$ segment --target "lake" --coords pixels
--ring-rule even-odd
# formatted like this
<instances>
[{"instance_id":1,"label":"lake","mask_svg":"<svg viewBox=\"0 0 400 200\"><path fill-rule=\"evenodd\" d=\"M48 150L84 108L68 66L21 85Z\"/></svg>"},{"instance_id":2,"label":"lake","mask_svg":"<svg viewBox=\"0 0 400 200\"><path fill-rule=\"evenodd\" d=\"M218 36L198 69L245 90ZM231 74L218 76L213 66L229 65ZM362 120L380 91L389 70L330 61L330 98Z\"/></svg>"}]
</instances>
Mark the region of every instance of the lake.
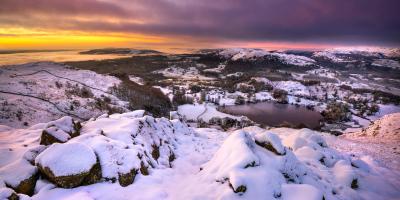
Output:
<instances>
[{"instance_id":1,"label":"lake","mask_svg":"<svg viewBox=\"0 0 400 200\"><path fill-rule=\"evenodd\" d=\"M260 103L240 105L220 107L220 111L234 115L242 115L246 116L257 123L264 125L271 126L279 126L285 124L289 124L293 126L301 126L302 124L309 128L314 129L319 128L319 123L322 118L321 114L315 111L310 110L303 106L297 106L289 104L281 104L270 102L260 102Z\"/></svg>"}]
</instances>

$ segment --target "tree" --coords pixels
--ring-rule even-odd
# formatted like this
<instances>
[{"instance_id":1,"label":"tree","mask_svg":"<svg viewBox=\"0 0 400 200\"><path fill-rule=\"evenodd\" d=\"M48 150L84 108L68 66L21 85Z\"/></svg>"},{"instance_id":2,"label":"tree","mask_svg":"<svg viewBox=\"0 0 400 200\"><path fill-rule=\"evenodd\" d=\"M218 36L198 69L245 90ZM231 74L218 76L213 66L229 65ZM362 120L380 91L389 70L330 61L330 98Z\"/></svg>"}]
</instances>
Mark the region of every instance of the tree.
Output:
<instances>
[{"instance_id":1,"label":"tree","mask_svg":"<svg viewBox=\"0 0 400 200\"><path fill-rule=\"evenodd\" d=\"M202 103L206 101L206 93L203 89L200 94L200 98L199 103Z\"/></svg>"},{"instance_id":2,"label":"tree","mask_svg":"<svg viewBox=\"0 0 400 200\"><path fill-rule=\"evenodd\" d=\"M288 103L287 92L287 91L279 89L275 89L273 92L273 96L277 101L278 103L282 103L286 104Z\"/></svg>"}]
</instances>

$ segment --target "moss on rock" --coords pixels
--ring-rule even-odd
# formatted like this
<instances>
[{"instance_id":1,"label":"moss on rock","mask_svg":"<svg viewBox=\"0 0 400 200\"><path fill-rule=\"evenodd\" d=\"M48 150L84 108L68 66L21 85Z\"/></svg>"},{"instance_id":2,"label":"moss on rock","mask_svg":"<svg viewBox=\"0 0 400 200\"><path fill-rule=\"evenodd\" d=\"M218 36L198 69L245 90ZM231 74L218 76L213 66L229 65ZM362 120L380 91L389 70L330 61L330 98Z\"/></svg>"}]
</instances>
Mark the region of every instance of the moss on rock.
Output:
<instances>
[{"instance_id":1,"label":"moss on rock","mask_svg":"<svg viewBox=\"0 0 400 200\"><path fill-rule=\"evenodd\" d=\"M137 169L131 169L130 172L123 174L125 173L120 173L119 176L119 184L124 187L125 187L133 183L136 175L137 173Z\"/></svg>"},{"instance_id":2,"label":"moss on rock","mask_svg":"<svg viewBox=\"0 0 400 200\"><path fill-rule=\"evenodd\" d=\"M73 188L82 185L82 184L85 179L90 173L90 171L77 174L65 176L55 176L53 172L47 167L43 167L39 164L38 163L38 167L40 171L47 179L55 184L60 187L65 188Z\"/></svg>"},{"instance_id":3,"label":"moss on rock","mask_svg":"<svg viewBox=\"0 0 400 200\"><path fill-rule=\"evenodd\" d=\"M101 165L98 159L95 165L92 168L89 173L85 178L82 184L84 185L88 185L93 184L99 182L102 178L102 172Z\"/></svg>"},{"instance_id":4,"label":"moss on rock","mask_svg":"<svg viewBox=\"0 0 400 200\"><path fill-rule=\"evenodd\" d=\"M33 195L36 184L37 181L39 177L39 173L34 173L36 174L32 174L32 176L27 179L24 180L20 182L20 183L17 187L13 188L17 193L20 193L25 194L31 196Z\"/></svg>"},{"instance_id":5,"label":"moss on rock","mask_svg":"<svg viewBox=\"0 0 400 200\"><path fill-rule=\"evenodd\" d=\"M142 160L140 170L141 174L146 176L149 175L148 169L147 165L146 167L144 163Z\"/></svg>"}]
</instances>

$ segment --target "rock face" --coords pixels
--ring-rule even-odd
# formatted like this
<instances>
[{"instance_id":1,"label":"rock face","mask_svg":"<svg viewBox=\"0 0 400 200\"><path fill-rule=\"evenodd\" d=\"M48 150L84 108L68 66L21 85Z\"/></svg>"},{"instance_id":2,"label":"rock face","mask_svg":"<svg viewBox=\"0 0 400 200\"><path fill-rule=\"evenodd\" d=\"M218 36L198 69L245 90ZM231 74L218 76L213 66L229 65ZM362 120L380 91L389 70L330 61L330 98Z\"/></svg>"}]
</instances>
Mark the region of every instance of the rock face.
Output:
<instances>
[{"instance_id":1,"label":"rock face","mask_svg":"<svg viewBox=\"0 0 400 200\"><path fill-rule=\"evenodd\" d=\"M66 188L72 188L81 185L88 176L92 170L95 166L97 162L96 156L92 149L87 146L83 144L77 143L67 143L65 144L54 144L37 156L36 160L36 164L41 172L43 174L52 182L61 187Z\"/></svg>"},{"instance_id":2,"label":"rock face","mask_svg":"<svg viewBox=\"0 0 400 200\"><path fill-rule=\"evenodd\" d=\"M81 124L79 122L75 122L71 117L66 116L55 121L48 123L45 129L43 130L40 141L40 144L45 145L49 145L55 143L63 143L74 137L78 136L81 128Z\"/></svg>"}]
</instances>

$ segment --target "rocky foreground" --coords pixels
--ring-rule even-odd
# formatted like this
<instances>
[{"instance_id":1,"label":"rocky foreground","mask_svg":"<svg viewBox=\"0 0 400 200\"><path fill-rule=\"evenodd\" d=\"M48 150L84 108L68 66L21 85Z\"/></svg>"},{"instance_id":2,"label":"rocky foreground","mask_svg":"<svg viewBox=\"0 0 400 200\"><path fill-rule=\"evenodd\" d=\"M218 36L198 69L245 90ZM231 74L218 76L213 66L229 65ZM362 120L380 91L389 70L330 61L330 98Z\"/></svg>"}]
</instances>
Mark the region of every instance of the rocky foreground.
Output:
<instances>
[{"instance_id":1,"label":"rocky foreground","mask_svg":"<svg viewBox=\"0 0 400 200\"><path fill-rule=\"evenodd\" d=\"M328 146L331 136L307 129L297 129L281 128L268 130L253 126L231 132L224 132L214 129L205 128L195 129L188 127L183 121L149 117L141 109L130 113L106 115L80 123L69 117L23 129L15 129L4 126L0 126L0 199L183 199L305 199L309 200L336 199L396 199L400 196L398 173L384 168L369 157L340 152Z\"/></svg>"}]
</instances>

